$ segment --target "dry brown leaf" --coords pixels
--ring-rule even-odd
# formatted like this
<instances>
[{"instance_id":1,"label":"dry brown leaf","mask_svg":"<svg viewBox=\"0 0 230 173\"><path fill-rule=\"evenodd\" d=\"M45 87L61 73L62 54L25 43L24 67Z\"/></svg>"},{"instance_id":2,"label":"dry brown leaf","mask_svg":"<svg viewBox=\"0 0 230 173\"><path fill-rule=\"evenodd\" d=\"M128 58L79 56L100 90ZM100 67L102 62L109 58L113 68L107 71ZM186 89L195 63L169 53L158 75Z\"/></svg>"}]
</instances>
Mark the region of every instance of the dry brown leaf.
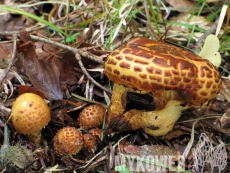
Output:
<instances>
[{"instance_id":1,"label":"dry brown leaf","mask_svg":"<svg viewBox=\"0 0 230 173\"><path fill-rule=\"evenodd\" d=\"M194 16L193 14L193 16L181 14L175 16L170 18L170 21L178 22L182 23L186 23L192 25L197 24L195 25L201 28L206 29L208 30L212 24L212 23L208 21L205 17L201 16ZM176 25L172 25L172 26L171 30L175 30L175 31L177 30L185 32L189 32L189 29L187 27L183 26Z\"/></svg>"},{"instance_id":2,"label":"dry brown leaf","mask_svg":"<svg viewBox=\"0 0 230 173\"><path fill-rule=\"evenodd\" d=\"M12 48L13 43L1 43L0 46L0 68L3 68L7 66L11 61L12 57L12 53L13 47Z\"/></svg>"},{"instance_id":3,"label":"dry brown leaf","mask_svg":"<svg viewBox=\"0 0 230 173\"><path fill-rule=\"evenodd\" d=\"M25 68L26 69L26 73L34 87L38 90L44 93L47 98L53 100L61 100L63 97L62 92L60 87L59 76L59 71L57 67L54 63L49 63L45 60L41 59L38 59L36 55L34 46L27 32L23 31L24 32L20 32L21 37L19 42L18 40L17 45L17 51L20 55L20 60Z\"/></svg>"},{"instance_id":4,"label":"dry brown leaf","mask_svg":"<svg viewBox=\"0 0 230 173\"><path fill-rule=\"evenodd\" d=\"M32 87L25 85L19 85L19 95L23 94L24 93L33 93L38 95L44 99L45 97L44 93L39 91L34 88L36 87Z\"/></svg>"},{"instance_id":5,"label":"dry brown leaf","mask_svg":"<svg viewBox=\"0 0 230 173\"><path fill-rule=\"evenodd\" d=\"M193 5L193 3L187 0L178 0L180 1L176 0L166 0L167 4L168 3L175 8L177 8L179 12L184 12L187 10L185 9L190 9ZM181 9L183 10L180 10Z\"/></svg>"}]
</instances>

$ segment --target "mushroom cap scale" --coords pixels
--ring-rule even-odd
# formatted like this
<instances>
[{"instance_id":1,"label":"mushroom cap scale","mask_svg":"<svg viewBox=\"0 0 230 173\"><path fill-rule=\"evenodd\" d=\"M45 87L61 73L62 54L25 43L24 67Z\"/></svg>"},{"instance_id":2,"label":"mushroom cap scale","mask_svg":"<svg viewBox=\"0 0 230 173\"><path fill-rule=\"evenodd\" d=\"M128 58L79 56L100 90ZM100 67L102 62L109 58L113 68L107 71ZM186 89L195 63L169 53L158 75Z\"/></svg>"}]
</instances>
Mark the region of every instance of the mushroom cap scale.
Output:
<instances>
[{"instance_id":1,"label":"mushroom cap scale","mask_svg":"<svg viewBox=\"0 0 230 173\"><path fill-rule=\"evenodd\" d=\"M129 40L126 45L115 50L107 57L105 64L105 68L104 72L111 81L123 85L127 87L149 92L159 90L176 90L185 96L189 96L191 98L191 102L195 104L203 104L208 102L215 98L221 87L221 78L219 73L215 67L210 62L187 50L166 43L150 40L146 38L134 38Z\"/></svg>"},{"instance_id":2,"label":"mushroom cap scale","mask_svg":"<svg viewBox=\"0 0 230 173\"><path fill-rule=\"evenodd\" d=\"M11 111L12 119L12 123L16 131L17 131L22 134L31 134L36 132L40 130L46 126L50 120L51 116L50 115L50 110L43 98L35 94L31 93L24 93L17 98L12 108L12 113Z\"/></svg>"}]
</instances>

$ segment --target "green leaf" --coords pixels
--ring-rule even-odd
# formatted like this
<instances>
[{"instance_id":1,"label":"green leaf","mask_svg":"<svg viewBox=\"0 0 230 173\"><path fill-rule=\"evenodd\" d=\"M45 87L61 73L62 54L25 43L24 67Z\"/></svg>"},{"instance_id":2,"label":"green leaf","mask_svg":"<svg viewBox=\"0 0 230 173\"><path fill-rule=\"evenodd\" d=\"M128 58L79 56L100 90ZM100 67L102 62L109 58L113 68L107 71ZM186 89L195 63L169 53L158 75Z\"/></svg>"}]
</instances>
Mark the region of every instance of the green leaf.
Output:
<instances>
[{"instance_id":1,"label":"green leaf","mask_svg":"<svg viewBox=\"0 0 230 173\"><path fill-rule=\"evenodd\" d=\"M76 33L71 36L71 39L70 38L66 38L66 43L71 42L72 40L75 40L77 35L79 35L80 33ZM64 43L64 40L61 41L61 43ZM71 39L73 39L71 40Z\"/></svg>"},{"instance_id":2,"label":"green leaf","mask_svg":"<svg viewBox=\"0 0 230 173\"><path fill-rule=\"evenodd\" d=\"M139 8L137 9L131 12L133 13L127 17L131 18L129 19L134 18L135 18L135 15L140 12L141 12L141 8Z\"/></svg>"}]
</instances>

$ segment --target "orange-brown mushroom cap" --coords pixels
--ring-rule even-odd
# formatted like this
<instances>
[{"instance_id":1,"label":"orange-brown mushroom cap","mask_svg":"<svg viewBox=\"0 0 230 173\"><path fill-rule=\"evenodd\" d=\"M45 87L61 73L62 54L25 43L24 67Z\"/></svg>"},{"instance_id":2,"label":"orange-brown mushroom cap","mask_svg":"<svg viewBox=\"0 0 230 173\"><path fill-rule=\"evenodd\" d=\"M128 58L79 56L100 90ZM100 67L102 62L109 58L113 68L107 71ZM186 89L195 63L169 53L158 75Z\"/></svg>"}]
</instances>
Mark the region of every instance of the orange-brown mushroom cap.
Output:
<instances>
[{"instance_id":1,"label":"orange-brown mushroom cap","mask_svg":"<svg viewBox=\"0 0 230 173\"><path fill-rule=\"evenodd\" d=\"M92 105L90 105L86 107L80 112L78 120L79 122L80 127L83 128L99 127L103 122L106 109L103 106L96 104Z\"/></svg>"},{"instance_id":2,"label":"orange-brown mushroom cap","mask_svg":"<svg viewBox=\"0 0 230 173\"><path fill-rule=\"evenodd\" d=\"M43 98L35 94L31 93L24 93L17 98L12 108L12 113L11 111L12 119L12 123L14 127L19 133L24 134L31 134L36 132L40 130L46 126L50 120L51 116L50 115L50 110Z\"/></svg>"},{"instance_id":3,"label":"orange-brown mushroom cap","mask_svg":"<svg viewBox=\"0 0 230 173\"><path fill-rule=\"evenodd\" d=\"M102 131L101 129L95 128L93 129L92 129L88 132L91 134L98 137L98 139L101 139Z\"/></svg>"},{"instance_id":4,"label":"orange-brown mushroom cap","mask_svg":"<svg viewBox=\"0 0 230 173\"><path fill-rule=\"evenodd\" d=\"M192 103L199 104L207 103L215 98L221 87L221 78L219 73L215 67L208 61L189 51L166 43L150 40L146 38L134 38L129 40L126 45L115 50L106 59L104 72L110 80L116 83L124 85L128 87L144 91L169 90L176 90L185 96L189 96Z\"/></svg>"},{"instance_id":5,"label":"orange-brown mushroom cap","mask_svg":"<svg viewBox=\"0 0 230 173\"><path fill-rule=\"evenodd\" d=\"M82 149L83 145L83 140L81 132L77 129L73 127L65 127L58 131L54 138L53 145L56 152L61 155L74 155L76 154Z\"/></svg>"},{"instance_id":6,"label":"orange-brown mushroom cap","mask_svg":"<svg viewBox=\"0 0 230 173\"><path fill-rule=\"evenodd\" d=\"M83 136L84 144L84 148L86 148L86 149L95 151L97 148L97 144L95 136L94 136L91 134L84 134Z\"/></svg>"}]
</instances>

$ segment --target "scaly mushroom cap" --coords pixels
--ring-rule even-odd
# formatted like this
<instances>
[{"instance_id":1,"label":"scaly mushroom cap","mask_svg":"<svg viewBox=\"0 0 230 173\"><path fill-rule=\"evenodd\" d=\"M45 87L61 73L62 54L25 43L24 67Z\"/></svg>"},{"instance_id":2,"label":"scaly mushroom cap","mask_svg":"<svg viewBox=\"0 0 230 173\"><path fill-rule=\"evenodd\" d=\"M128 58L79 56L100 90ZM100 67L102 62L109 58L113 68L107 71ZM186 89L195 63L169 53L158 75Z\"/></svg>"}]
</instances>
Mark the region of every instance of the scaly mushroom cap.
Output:
<instances>
[{"instance_id":1,"label":"scaly mushroom cap","mask_svg":"<svg viewBox=\"0 0 230 173\"><path fill-rule=\"evenodd\" d=\"M43 98L35 94L31 93L24 93L17 98L12 108L12 113L11 111L12 119L12 123L14 127L19 133L24 134L31 134L41 130L43 128L47 125L51 118L50 114L50 110Z\"/></svg>"},{"instance_id":2,"label":"scaly mushroom cap","mask_svg":"<svg viewBox=\"0 0 230 173\"><path fill-rule=\"evenodd\" d=\"M88 150L92 150L95 151L97 149L97 145L95 136L94 136L91 134L84 134L83 137L84 144L84 148Z\"/></svg>"},{"instance_id":3,"label":"scaly mushroom cap","mask_svg":"<svg viewBox=\"0 0 230 173\"><path fill-rule=\"evenodd\" d=\"M83 145L83 140L81 132L77 129L73 127L65 127L58 131L59 132L55 135L53 145L56 152L61 155L74 155L76 154L82 149Z\"/></svg>"},{"instance_id":4,"label":"scaly mushroom cap","mask_svg":"<svg viewBox=\"0 0 230 173\"><path fill-rule=\"evenodd\" d=\"M90 105L86 107L80 112L78 120L79 122L80 127L83 128L99 127L103 122L106 109L102 106L97 104L93 105Z\"/></svg>"},{"instance_id":5,"label":"scaly mushroom cap","mask_svg":"<svg viewBox=\"0 0 230 173\"><path fill-rule=\"evenodd\" d=\"M104 72L111 81L132 88L149 92L159 90L176 90L185 96L189 96L189 100L194 104L200 104L207 103L215 98L221 87L221 78L218 71L216 69L210 62L187 50L162 42L150 40L146 38L133 38L128 41L126 45L115 50L107 57L105 64L105 68Z\"/></svg>"}]
</instances>

